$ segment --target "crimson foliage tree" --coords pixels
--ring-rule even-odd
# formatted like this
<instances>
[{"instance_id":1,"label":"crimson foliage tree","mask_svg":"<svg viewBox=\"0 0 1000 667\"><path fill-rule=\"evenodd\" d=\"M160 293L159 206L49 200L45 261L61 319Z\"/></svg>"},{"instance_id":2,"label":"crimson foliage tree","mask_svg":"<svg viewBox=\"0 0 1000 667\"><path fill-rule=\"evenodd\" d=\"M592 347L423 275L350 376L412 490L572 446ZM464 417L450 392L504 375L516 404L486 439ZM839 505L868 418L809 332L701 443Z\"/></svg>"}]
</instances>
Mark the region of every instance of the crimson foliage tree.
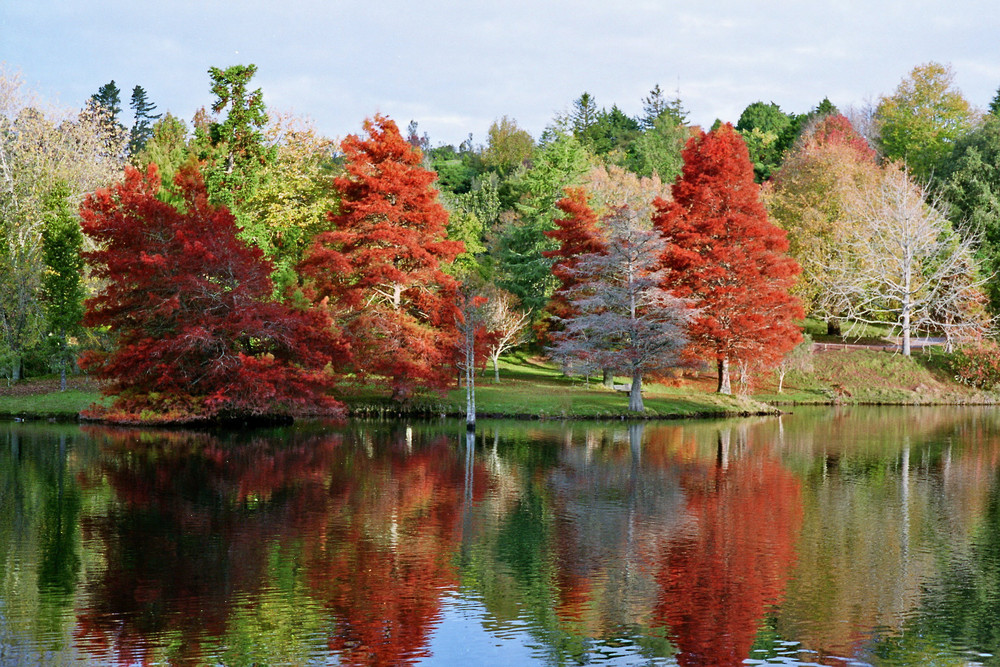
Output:
<instances>
[{"instance_id":1,"label":"crimson foliage tree","mask_svg":"<svg viewBox=\"0 0 1000 667\"><path fill-rule=\"evenodd\" d=\"M575 269L580 257L587 254L604 252L607 243L598 225L596 214L588 204L586 192L583 188L567 188L565 197L556 203L557 208L563 213L563 217L554 220L555 229L545 232L545 235L561 244L558 249L542 252L542 256L556 260L552 267L552 272L559 281L559 286L554 292L546 309L550 316L557 320L548 326L559 327L558 320L570 318L575 311L570 305L568 293L580 281Z\"/></svg>"},{"instance_id":2,"label":"crimson foliage tree","mask_svg":"<svg viewBox=\"0 0 1000 667\"><path fill-rule=\"evenodd\" d=\"M774 365L802 339L794 320L803 317L802 306L789 292L800 269L796 261L784 254L788 247L785 232L771 223L761 202L747 148L738 133L728 123L711 132L693 137L685 148L683 173L672 189L673 201L656 200L654 222L669 243L664 256L665 279L662 285L677 296L691 300L700 311L688 328L693 351L700 356L717 361L719 393L731 393L729 362L753 365L757 371Z\"/></svg>"},{"instance_id":3,"label":"crimson foliage tree","mask_svg":"<svg viewBox=\"0 0 1000 667\"><path fill-rule=\"evenodd\" d=\"M394 399L403 400L419 387L444 389L453 377L457 284L439 267L463 251L463 243L446 240L447 213L437 199L437 191L430 187L437 175L421 167L421 155L401 136L394 121L379 115L364 122L367 138L350 135L341 144L346 157L346 174L333 182L342 195L340 212L329 216L333 228L319 235L299 268L306 281L306 291L318 303L327 304L342 326L354 350L355 370L359 375L383 378L391 387Z\"/></svg>"},{"instance_id":4,"label":"crimson foliage tree","mask_svg":"<svg viewBox=\"0 0 1000 667\"><path fill-rule=\"evenodd\" d=\"M89 415L115 421L190 421L286 415L298 412L336 411L340 405L326 394L333 377L324 367L342 357L342 347L334 337L327 318L319 313L299 311L267 300L273 290L269 276L272 268L258 249L250 249L237 239L235 220L228 210L209 205L202 177L194 168L183 169L175 179L175 196L184 201L180 210L158 199L161 185L155 164L145 174L128 167L123 181L88 198L81 206L82 228L99 249L86 256L104 289L86 303L85 326L109 328L114 346L110 353L89 352L80 362L89 371L107 382L104 392L116 397L110 408L93 408Z\"/></svg>"}]
</instances>

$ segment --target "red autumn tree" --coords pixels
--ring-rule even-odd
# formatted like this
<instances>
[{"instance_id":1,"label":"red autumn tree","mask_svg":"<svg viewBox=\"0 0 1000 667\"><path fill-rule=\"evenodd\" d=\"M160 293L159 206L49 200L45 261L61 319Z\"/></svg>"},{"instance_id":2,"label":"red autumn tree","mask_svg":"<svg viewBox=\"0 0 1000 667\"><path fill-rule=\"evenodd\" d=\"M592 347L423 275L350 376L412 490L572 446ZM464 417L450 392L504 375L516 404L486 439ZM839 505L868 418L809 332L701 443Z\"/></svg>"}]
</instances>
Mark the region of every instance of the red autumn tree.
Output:
<instances>
[{"instance_id":1,"label":"red autumn tree","mask_svg":"<svg viewBox=\"0 0 1000 667\"><path fill-rule=\"evenodd\" d=\"M359 376L373 376L386 379L396 400L404 399L419 387L442 389L451 381L455 349L456 281L441 271L440 263L452 261L463 249L463 243L446 240L447 212L437 200L437 191L430 187L437 175L421 167L421 154L408 144L393 121L378 114L364 123L367 138L350 135L341 144L346 157L346 174L333 182L343 196L339 213L328 215L333 228L317 236L299 270L306 280L306 290L316 303L326 304L343 328L354 350L355 369Z\"/></svg>"},{"instance_id":2,"label":"red autumn tree","mask_svg":"<svg viewBox=\"0 0 1000 667\"><path fill-rule=\"evenodd\" d=\"M145 174L128 167L122 182L93 194L81 204L82 228L99 249L86 255L96 277L105 287L86 303L85 326L109 328L114 346L110 353L90 352L81 359L82 367L106 382L104 392L115 397L110 408L93 408L88 416L123 422L174 422L286 415L300 412L339 411L339 403L326 395L333 378L324 367L343 356L343 348L334 338L327 318L319 313L298 311L268 300L272 292L271 267L257 248L251 249L238 240L235 220L228 210L210 205L200 173L192 167L181 170L175 179L174 196L183 202L181 210L157 198L162 186L155 164Z\"/></svg>"},{"instance_id":3,"label":"red autumn tree","mask_svg":"<svg viewBox=\"0 0 1000 667\"><path fill-rule=\"evenodd\" d=\"M798 151L820 148L826 146L845 146L854 151L858 160L876 160L877 152L868 144L867 140L856 131L850 121L843 115L838 113L822 116L805 129L799 143Z\"/></svg>"},{"instance_id":4,"label":"red autumn tree","mask_svg":"<svg viewBox=\"0 0 1000 667\"><path fill-rule=\"evenodd\" d=\"M571 305L568 293L580 281L574 269L580 257L584 255L603 252L606 246L606 242L597 222L597 216L588 203L586 191L582 188L567 188L565 197L555 203L564 216L554 220L555 229L544 232L546 236L560 243L559 248L541 252L544 257L556 259L551 271L561 284L555 291L546 309L549 315L561 320L571 317L575 311ZM550 325L551 328L562 329L558 324Z\"/></svg>"},{"instance_id":5,"label":"red autumn tree","mask_svg":"<svg viewBox=\"0 0 1000 667\"><path fill-rule=\"evenodd\" d=\"M691 299L699 312L688 328L692 354L717 362L719 393L731 393L729 372L730 362L753 363L757 371L772 367L802 339L794 320L803 317L802 306L789 292L800 269L797 263L785 254L788 247L785 232L771 223L761 202L748 152L740 135L728 123L711 132L693 137L685 148L683 173L673 187L673 201L656 200L654 222L669 243L663 259L666 270L663 286L681 298Z\"/></svg>"}]
</instances>

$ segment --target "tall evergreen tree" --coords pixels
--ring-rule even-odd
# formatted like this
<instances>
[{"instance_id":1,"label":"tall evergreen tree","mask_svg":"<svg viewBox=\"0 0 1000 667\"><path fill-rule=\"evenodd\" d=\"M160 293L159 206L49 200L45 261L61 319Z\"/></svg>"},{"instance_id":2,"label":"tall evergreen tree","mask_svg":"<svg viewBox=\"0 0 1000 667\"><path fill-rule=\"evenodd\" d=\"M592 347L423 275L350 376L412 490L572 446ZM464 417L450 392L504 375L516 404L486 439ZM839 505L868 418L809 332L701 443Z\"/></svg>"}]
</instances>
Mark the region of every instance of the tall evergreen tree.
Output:
<instances>
[{"instance_id":1,"label":"tall evergreen tree","mask_svg":"<svg viewBox=\"0 0 1000 667\"><path fill-rule=\"evenodd\" d=\"M91 96L90 100L92 104L101 109L107 114L109 119L115 124L120 125L119 116L122 110L121 104L120 90L113 79L99 88L97 93Z\"/></svg>"},{"instance_id":2,"label":"tall evergreen tree","mask_svg":"<svg viewBox=\"0 0 1000 667\"><path fill-rule=\"evenodd\" d=\"M136 85L133 89L130 102L130 107L134 113L134 121L130 133L129 151L131 156L136 156L144 147L153 134L153 121L159 119L162 114L153 114L157 106L148 100L147 93L142 86Z\"/></svg>"},{"instance_id":3,"label":"tall evergreen tree","mask_svg":"<svg viewBox=\"0 0 1000 667\"><path fill-rule=\"evenodd\" d=\"M207 124L207 137L203 136L204 130L196 127L196 139L208 144L204 157L211 162L205 171L205 181L214 203L226 205L235 214L240 225L244 227L250 222L241 215L241 205L260 183L263 167L275 159L275 151L265 145L263 131L268 119L261 89L248 90L250 81L257 71L256 65L235 65L224 70L214 67L209 69L212 85L212 92L216 97L211 110L216 114L226 114Z\"/></svg>"}]
</instances>

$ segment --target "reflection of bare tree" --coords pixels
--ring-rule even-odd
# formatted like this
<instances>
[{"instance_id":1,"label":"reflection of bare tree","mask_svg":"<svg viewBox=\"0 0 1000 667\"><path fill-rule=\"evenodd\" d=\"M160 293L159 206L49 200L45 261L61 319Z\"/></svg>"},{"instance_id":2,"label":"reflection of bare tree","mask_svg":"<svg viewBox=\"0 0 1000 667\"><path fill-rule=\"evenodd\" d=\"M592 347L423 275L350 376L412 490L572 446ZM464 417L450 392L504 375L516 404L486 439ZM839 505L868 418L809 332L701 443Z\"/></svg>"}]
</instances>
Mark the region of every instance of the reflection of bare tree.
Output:
<instances>
[{"instance_id":1,"label":"reflection of bare tree","mask_svg":"<svg viewBox=\"0 0 1000 667\"><path fill-rule=\"evenodd\" d=\"M784 458L804 470L810 482L804 495L805 517L798 548L799 558L778 626L780 633L800 639L805 647L824 655L851 656L870 640L871 627L890 633L903 633L904 622L918 607L930 580L934 581L942 560L942 552L970 542L979 525L980 515L1000 461L1000 417L993 408L874 409L803 412L783 419ZM958 553L955 559L964 562L968 554Z\"/></svg>"}]
</instances>

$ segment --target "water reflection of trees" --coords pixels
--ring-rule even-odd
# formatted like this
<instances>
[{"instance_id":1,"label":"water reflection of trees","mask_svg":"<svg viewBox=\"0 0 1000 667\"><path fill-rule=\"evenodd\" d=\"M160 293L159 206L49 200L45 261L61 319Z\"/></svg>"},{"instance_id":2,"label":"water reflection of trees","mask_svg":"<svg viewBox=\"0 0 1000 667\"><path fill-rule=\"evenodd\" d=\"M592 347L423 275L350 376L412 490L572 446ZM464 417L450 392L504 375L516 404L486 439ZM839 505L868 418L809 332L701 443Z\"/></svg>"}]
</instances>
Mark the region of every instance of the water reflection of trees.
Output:
<instances>
[{"instance_id":1,"label":"water reflection of trees","mask_svg":"<svg viewBox=\"0 0 1000 667\"><path fill-rule=\"evenodd\" d=\"M771 426L774 439L781 441L786 461L805 478L803 499L805 518L798 550L798 562L777 627L779 634L798 639L817 659L893 655L892 664L921 664L946 655L945 646L983 646L972 640L972 634L939 632L966 613L945 590L960 591L983 524L988 526L987 494L996 483L996 466L1000 459L1000 422L990 409L905 409L831 410L803 419L785 419ZM918 629L915 619L936 619ZM995 652L1000 647L995 643L986 651Z\"/></svg>"},{"instance_id":2,"label":"water reflection of trees","mask_svg":"<svg viewBox=\"0 0 1000 667\"><path fill-rule=\"evenodd\" d=\"M735 442L730 428L719 431L716 461L687 471L682 482L687 498L688 524L664 541L657 555L657 579L660 589L654 617L667 626L679 649L678 662L683 665L739 665L747 658L768 610L782 601L789 571L795 560L794 546L802 520L799 479L784 468L766 443L755 443L748 428L737 433Z\"/></svg>"},{"instance_id":3,"label":"water reflection of trees","mask_svg":"<svg viewBox=\"0 0 1000 667\"><path fill-rule=\"evenodd\" d=\"M361 443L377 451L377 455L344 457L332 471L327 494L327 517L322 536L306 548L305 563L313 595L337 619L328 643L347 664L402 664L428 655L426 644L431 630L439 620L442 594L457 587L458 573L451 561L461 539L460 524L466 488L483 489L485 477L479 467L471 471L472 479L467 478L464 462L456 456L454 437L440 435L416 448L407 445L407 437L371 442L379 435L361 432ZM471 502L479 492L473 490Z\"/></svg>"},{"instance_id":4,"label":"water reflection of trees","mask_svg":"<svg viewBox=\"0 0 1000 667\"><path fill-rule=\"evenodd\" d=\"M147 661L157 645L171 644L166 657L170 662L197 662L228 631L231 609L260 598L269 573L270 544L286 544L301 535L306 524L322 518L310 511L323 496L323 476L338 445L338 437L271 438L253 437L236 443L207 433L149 431L87 427L87 431L101 449L100 465L91 471L84 484L107 483L114 492L114 501L101 511L85 516L82 525L86 539L97 542L105 565L86 585L87 604L77 611L77 642L94 655L127 663Z\"/></svg>"},{"instance_id":5,"label":"water reflection of trees","mask_svg":"<svg viewBox=\"0 0 1000 667\"><path fill-rule=\"evenodd\" d=\"M527 620L530 631L543 643L545 657L554 662L581 662L628 654L634 659L664 658L676 653L681 664L728 664L746 659L769 606L780 600L793 555L793 544L801 518L798 480L784 468L766 443L753 444L752 427L746 423L731 444L728 427L720 433L718 424L633 426L571 427L533 440L551 454L534 453L519 466L516 445L506 452L504 476L523 479L516 499L499 498L503 511L497 531L482 531L465 549L463 573L473 581L497 625L491 630L503 634L503 618ZM495 519L487 499L481 513Z\"/></svg>"},{"instance_id":6,"label":"water reflection of trees","mask_svg":"<svg viewBox=\"0 0 1000 667\"><path fill-rule=\"evenodd\" d=\"M65 619L72 611L81 568L81 548L78 522L83 497L72 473L89 452L82 451L76 427L47 425L27 431L14 424L0 426L0 580L0 599L3 609L0 620L0 658L14 662L38 662L37 658L18 656L16 646L36 642L55 652L66 649Z\"/></svg>"},{"instance_id":7,"label":"water reflection of trees","mask_svg":"<svg viewBox=\"0 0 1000 667\"><path fill-rule=\"evenodd\" d=\"M619 424L483 423L472 444L443 425L356 424L335 432L319 427L237 435L92 429L90 441L71 428L10 429L0 435L0 596L19 602L0 619L0 637L45 637L51 647L72 637L98 660L224 663L338 661L347 664L407 663L429 656L445 605L457 604L495 638L526 642L547 662L674 660L681 664L728 664L778 653L792 639L816 662L831 663L834 655L906 665L974 650L998 654L1000 601L1000 481L1000 418L975 410L908 413L872 410L856 421L842 411L742 422Z\"/></svg>"},{"instance_id":8,"label":"water reflection of trees","mask_svg":"<svg viewBox=\"0 0 1000 667\"><path fill-rule=\"evenodd\" d=\"M466 487L486 488L481 471L467 469L457 456L454 438L411 430L361 427L342 434L290 432L224 438L212 434L89 429L102 451L101 463L84 483L108 483L116 500L83 521L86 537L98 543L106 565L85 587L88 604L77 612L77 642L99 659L131 663L157 659L171 662L307 662L333 651L343 664L403 664L425 656L429 634L439 618L442 597L459 579L451 560L460 540L460 522Z\"/></svg>"}]
</instances>

